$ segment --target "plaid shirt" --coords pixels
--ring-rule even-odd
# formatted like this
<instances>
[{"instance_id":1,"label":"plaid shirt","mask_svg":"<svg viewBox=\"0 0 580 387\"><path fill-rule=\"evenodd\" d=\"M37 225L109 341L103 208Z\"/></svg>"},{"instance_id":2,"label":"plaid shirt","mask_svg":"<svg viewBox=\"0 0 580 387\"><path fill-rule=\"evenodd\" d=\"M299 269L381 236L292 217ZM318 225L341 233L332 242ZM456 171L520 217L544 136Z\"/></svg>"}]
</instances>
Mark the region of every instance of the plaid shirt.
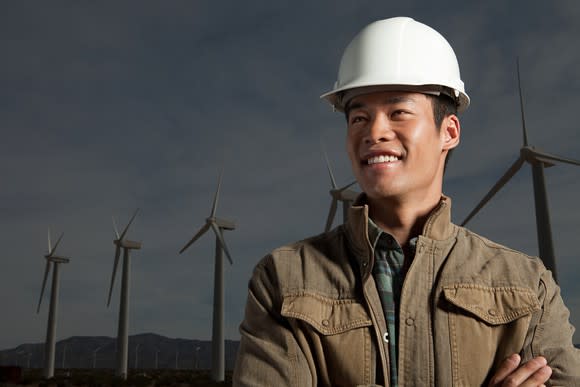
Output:
<instances>
[{"instance_id":1,"label":"plaid shirt","mask_svg":"<svg viewBox=\"0 0 580 387\"><path fill-rule=\"evenodd\" d=\"M389 347L390 372L391 386L397 387L398 383L397 361L398 357L398 349L397 345L398 339L399 311L399 306L401 291L406 272L405 257L403 249L391 235L381 229L369 218L369 239L373 245L375 257L375 263L373 269L373 276L376 283L387 325L388 332L386 333ZM409 240L410 254L409 259L414 258L417 239L416 237Z\"/></svg>"}]
</instances>

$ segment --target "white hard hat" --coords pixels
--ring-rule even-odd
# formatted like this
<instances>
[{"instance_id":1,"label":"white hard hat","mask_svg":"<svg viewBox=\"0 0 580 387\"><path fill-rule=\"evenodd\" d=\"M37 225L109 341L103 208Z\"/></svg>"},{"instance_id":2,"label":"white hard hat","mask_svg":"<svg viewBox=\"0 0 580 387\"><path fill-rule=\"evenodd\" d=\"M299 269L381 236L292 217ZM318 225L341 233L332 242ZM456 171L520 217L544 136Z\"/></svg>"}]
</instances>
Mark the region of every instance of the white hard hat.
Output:
<instances>
[{"instance_id":1,"label":"white hard hat","mask_svg":"<svg viewBox=\"0 0 580 387\"><path fill-rule=\"evenodd\" d=\"M455 100L459 113L469 106L469 98L464 89L464 84L461 80L458 62L453 49L442 35L430 27L407 17L395 17L374 22L370 24L357 34L344 51L339 67L338 78L332 91L325 93L320 97L328 100L338 111L343 111L345 103L356 95L381 90L415 91L430 94L446 94Z\"/></svg>"}]
</instances>

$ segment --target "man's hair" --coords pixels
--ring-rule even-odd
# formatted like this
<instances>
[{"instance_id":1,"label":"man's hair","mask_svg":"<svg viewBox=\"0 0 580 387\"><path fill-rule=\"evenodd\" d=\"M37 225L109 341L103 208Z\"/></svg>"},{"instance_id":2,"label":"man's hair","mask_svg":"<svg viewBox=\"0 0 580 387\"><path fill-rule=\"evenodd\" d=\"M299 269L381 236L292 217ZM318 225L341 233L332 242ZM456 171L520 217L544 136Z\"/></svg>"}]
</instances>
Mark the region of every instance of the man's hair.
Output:
<instances>
[{"instance_id":1,"label":"man's hair","mask_svg":"<svg viewBox=\"0 0 580 387\"><path fill-rule=\"evenodd\" d=\"M431 101L432 106L433 110L433 114L436 127L439 128L443 120L447 116L452 115L457 115L457 107L456 102L446 95L442 94L438 95L438 96L426 94L426 95Z\"/></svg>"},{"instance_id":2,"label":"man's hair","mask_svg":"<svg viewBox=\"0 0 580 387\"><path fill-rule=\"evenodd\" d=\"M438 96L426 94L432 105L434 121L437 129L439 130L444 118L450 115L457 115L457 105L455 101L450 97L446 95L442 94L438 95ZM447 164L452 154L453 149L449 149L447 154L444 165L444 173L447 167Z\"/></svg>"}]
</instances>

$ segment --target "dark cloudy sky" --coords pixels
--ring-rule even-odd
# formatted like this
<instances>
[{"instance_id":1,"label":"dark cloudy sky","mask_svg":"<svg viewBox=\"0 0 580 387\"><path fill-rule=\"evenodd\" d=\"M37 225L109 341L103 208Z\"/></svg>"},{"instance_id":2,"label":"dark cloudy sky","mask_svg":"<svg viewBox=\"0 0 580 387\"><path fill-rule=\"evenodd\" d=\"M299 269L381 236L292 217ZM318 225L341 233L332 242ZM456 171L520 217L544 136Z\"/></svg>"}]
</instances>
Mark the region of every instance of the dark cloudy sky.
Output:
<instances>
[{"instance_id":1,"label":"dark cloudy sky","mask_svg":"<svg viewBox=\"0 0 580 387\"><path fill-rule=\"evenodd\" d=\"M517 157L522 141L515 63L519 55L530 143L548 152L580 160L578 113L580 109L580 4L576 1L531 2L527 1L406 1L404 6L385 1L199 1L3 2L0 17L0 244L2 253L0 275L0 349L44 340L48 303L47 293L40 314L35 313L43 275L47 228L65 235L58 252L73 258L62 268L58 339L79 335L116 335L119 282L110 309L105 307L114 254L111 214L123 227L136 207L142 208L127 236L143 242L143 249L133 253L130 333L154 332L172 337L207 339L211 337L214 237L208 233L181 256L176 253L202 225L209 212L221 165L224 171L218 215L237 222L237 229L224 235L235 262L226 266L226 337L237 340L249 276L255 263L272 248L323 231L329 204L329 181L320 144L325 143L340 185L353 179L344 149L344 120L317 97L332 87L343 48L364 25L381 18L406 15L430 25L442 33L454 47L472 104L462 118L462 143L452 159L446 177L445 192L453 197L454 220L459 223ZM575 324L580 326L580 255L578 251L580 167L558 166L545 170L562 292ZM530 167L526 166L469 225L478 233L530 254L537 254L537 248Z\"/></svg>"}]
</instances>

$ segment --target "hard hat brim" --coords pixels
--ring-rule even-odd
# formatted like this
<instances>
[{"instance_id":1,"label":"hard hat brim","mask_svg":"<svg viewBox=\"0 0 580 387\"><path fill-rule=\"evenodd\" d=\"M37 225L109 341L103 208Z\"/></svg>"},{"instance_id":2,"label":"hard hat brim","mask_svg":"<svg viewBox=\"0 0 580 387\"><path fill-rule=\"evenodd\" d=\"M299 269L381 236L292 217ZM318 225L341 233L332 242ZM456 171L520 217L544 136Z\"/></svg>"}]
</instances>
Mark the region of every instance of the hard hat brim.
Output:
<instances>
[{"instance_id":1,"label":"hard hat brim","mask_svg":"<svg viewBox=\"0 0 580 387\"><path fill-rule=\"evenodd\" d=\"M367 85L358 82L356 86L348 85L330 91L321 95L320 98L328 101L338 112L344 112L345 105L354 97L360 95L384 91L394 91L415 92L434 95L444 94L456 101L458 114L462 112L470 105L470 98L465 92L449 87L438 85L420 85L398 84L390 84L378 85L375 83L370 83Z\"/></svg>"}]
</instances>

